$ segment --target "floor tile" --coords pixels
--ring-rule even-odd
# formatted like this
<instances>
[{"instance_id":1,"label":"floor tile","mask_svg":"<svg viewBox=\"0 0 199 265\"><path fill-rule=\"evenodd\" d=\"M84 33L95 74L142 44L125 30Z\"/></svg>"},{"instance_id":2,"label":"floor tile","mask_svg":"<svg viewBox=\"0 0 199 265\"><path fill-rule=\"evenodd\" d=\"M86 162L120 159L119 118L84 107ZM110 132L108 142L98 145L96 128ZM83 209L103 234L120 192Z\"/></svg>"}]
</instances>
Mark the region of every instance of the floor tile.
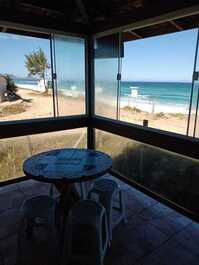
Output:
<instances>
[{"instance_id":1,"label":"floor tile","mask_svg":"<svg viewBox=\"0 0 199 265\"><path fill-rule=\"evenodd\" d=\"M186 249L186 251L187 251L196 255L199 255L199 224L195 223L192 223L189 225L183 230L177 234L175 235L174 239Z\"/></svg>"},{"instance_id":2,"label":"floor tile","mask_svg":"<svg viewBox=\"0 0 199 265\"><path fill-rule=\"evenodd\" d=\"M6 192L11 191L18 191L19 189L19 183L14 183L12 184L0 187L0 193L6 191Z\"/></svg>"},{"instance_id":3,"label":"floor tile","mask_svg":"<svg viewBox=\"0 0 199 265\"><path fill-rule=\"evenodd\" d=\"M149 208L142 211L141 216L146 219L147 223L148 222L157 228L162 232L169 236L171 236L185 228L188 225L192 222L190 219L180 214L173 210L168 207L162 205L162 204L159 203Z\"/></svg>"},{"instance_id":4,"label":"floor tile","mask_svg":"<svg viewBox=\"0 0 199 265\"><path fill-rule=\"evenodd\" d=\"M190 252L185 250L187 249L185 248L175 240L171 239L164 244L159 248L149 255L143 258L136 263L136 265L171 265L175 264L180 265L191 265L195 263L197 258L199 257L199 255L197 256L194 255Z\"/></svg>"},{"instance_id":5,"label":"floor tile","mask_svg":"<svg viewBox=\"0 0 199 265\"><path fill-rule=\"evenodd\" d=\"M144 220L140 220L142 219L138 217L136 222L135 220L133 224L131 220L127 225L121 226L116 230L113 239L114 243L112 245L118 248L123 249L123 254L128 253L130 253L133 260L136 260L142 257L151 252L157 248L167 240L168 240L168 237L153 226L149 224L147 224Z\"/></svg>"},{"instance_id":6,"label":"floor tile","mask_svg":"<svg viewBox=\"0 0 199 265\"><path fill-rule=\"evenodd\" d=\"M126 184L119 182L126 196L127 224L120 223L113 231L113 238L111 246L108 250L103 264L108 265L171 265L175 264L180 265L198 265L199 255L199 224L194 223L189 219L158 202ZM19 225L22 224L19 210L23 201L30 197L42 194L49 194L49 186L51 185L32 180L26 181L11 185L0 190L0 255L2 251L6 259L5 265L16 265L16 257L18 242L17 232L19 231ZM23 262L19 265L34 265L38 264L45 265L55 265L56 263L53 259L49 258L51 251L43 245L38 246L30 243L23 244ZM37 236L41 237L42 233L40 231ZM114 200L117 204L118 199Z\"/></svg>"},{"instance_id":7,"label":"floor tile","mask_svg":"<svg viewBox=\"0 0 199 265\"><path fill-rule=\"evenodd\" d=\"M17 242L18 238L16 234L2 240L0 240L0 250L4 259L5 265L14 265L16 264L17 254Z\"/></svg>"},{"instance_id":8,"label":"floor tile","mask_svg":"<svg viewBox=\"0 0 199 265\"><path fill-rule=\"evenodd\" d=\"M19 226L22 219L22 217L20 211L17 209L10 209L8 210L3 212L0 216L0 239L3 239L12 235L16 234L18 231Z\"/></svg>"}]
</instances>

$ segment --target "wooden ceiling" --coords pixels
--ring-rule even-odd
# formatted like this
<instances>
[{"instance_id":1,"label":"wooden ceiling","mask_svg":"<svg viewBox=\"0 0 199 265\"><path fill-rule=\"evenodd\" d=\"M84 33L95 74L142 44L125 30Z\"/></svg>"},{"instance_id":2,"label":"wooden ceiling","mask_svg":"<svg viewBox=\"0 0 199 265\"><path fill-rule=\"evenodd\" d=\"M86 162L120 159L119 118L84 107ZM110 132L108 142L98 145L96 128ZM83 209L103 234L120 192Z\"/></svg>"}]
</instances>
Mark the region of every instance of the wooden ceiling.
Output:
<instances>
[{"instance_id":1,"label":"wooden ceiling","mask_svg":"<svg viewBox=\"0 0 199 265\"><path fill-rule=\"evenodd\" d=\"M199 27L199 15L194 15L192 16L186 17L178 19L172 20L154 25L149 26L134 30L130 30L123 32L122 37L123 41L130 41L149 37L166 34L195 28Z\"/></svg>"},{"instance_id":2,"label":"wooden ceiling","mask_svg":"<svg viewBox=\"0 0 199 265\"><path fill-rule=\"evenodd\" d=\"M126 0L61 0L57 1L37 0L0 0L0 20L34 26L36 27L49 28L73 33L92 34L121 26L153 17L158 16L181 9L190 7L198 4L198 0ZM199 26L199 17L196 15L189 18L185 18L161 24L161 26L153 26L137 30L126 32L124 38L125 40L136 39L177 31L194 27ZM4 27L0 30L6 31L8 30Z\"/></svg>"}]
</instances>

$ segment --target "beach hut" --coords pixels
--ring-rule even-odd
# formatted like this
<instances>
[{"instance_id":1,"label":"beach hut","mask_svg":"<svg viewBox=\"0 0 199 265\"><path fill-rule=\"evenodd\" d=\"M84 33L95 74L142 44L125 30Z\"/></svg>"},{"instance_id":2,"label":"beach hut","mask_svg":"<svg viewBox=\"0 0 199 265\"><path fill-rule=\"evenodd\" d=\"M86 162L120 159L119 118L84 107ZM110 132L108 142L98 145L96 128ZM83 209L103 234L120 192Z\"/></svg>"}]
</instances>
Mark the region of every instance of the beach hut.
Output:
<instances>
[{"instance_id":1,"label":"beach hut","mask_svg":"<svg viewBox=\"0 0 199 265\"><path fill-rule=\"evenodd\" d=\"M4 101L5 101L5 93L7 89L7 81L5 77L4 76L0 76L0 103Z\"/></svg>"},{"instance_id":2,"label":"beach hut","mask_svg":"<svg viewBox=\"0 0 199 265\"><path fill-rule=\"evenodd\" d=\"M35 93L33 100L28 100L34 93L27 91L22 102L6 102L4 110L0 109L0 224L0 265L45 264L94 264L125 265L129 264L170 265L198 264L199 252L199 213L199 140L194 136L199 124L198 107L199 103L198 88L193 85L190 99L197 95L196 104L190 104L190 114L194 109L193 126L189 126L195 133L184 135L151 127L147 122L149 114L144 119L143 125L129 122L128 116L120 112L120 83L124 78L121 73L125 42L148 38L199 27L199 5L198 0L157 1L153 0L98 0L93 1L79 0L56 1L18 0L16 1L0 1L0 34L14 34L9 41L9 46L26 51L27 46L21 47L20 40L22 36L33 37L45 40L50 50L49 58L52 78L52 93L40 95ZM119 214L118 208L124 212L126 207L128 223L120 225L115 229L115 222ZM7 61L10 72L14 64L18 65L17 57L8 55ZM73 97L81 84L85 94L80 100ZM0 78L0 100L6 85L4 78ZM109 246L106 258L103 264L104 242ZM65 87L70 89L67 99L61 97ZM89 185L88 196L80 184L84 182ZM132 77L138 67L132 58ZM184 66L179 58L178 70L182 72ZM132 57L138 56L142 68L142 51ZM195 57L195 71L198 71L197 51ZM81 156L82 148L88 148L85 156ZM109 231L109 243L106 239L106 233L103 229ZM106 159L101 159L102 152L107 152ZM94 182L96 178L102 177L103 182ZM181 38L181 47L188 44ZM66 256L73 252L73 261ZM8 51L6 46L0 48L2 52ZM134 98L142 94L133 91ZM150 45L146 45L147 52L151 53ZM110 169L110 155L113 160L113 165ZM92 190L92 200L82 200L86 197L90 199ZM71 151L63 154L63 148ZM93 255L99 259L93 263ZM38 108L45 112L37 114ZM78 202L85 207L80 210ZM166 36L164 46L168 46ZM169 71L173 69L173 60ZM157 57L159 53L157 40ZM105 219L109 220L108 228ZM153 78L148 70L149 78ZM39 86L43 88L43 80ZM15 113L19 114L17 121ZM109 173L104 175L109 167ZM123 115L125 119L119 119ZM45 104L44 99L49 101Z\"/></svg>"}]
</instances>

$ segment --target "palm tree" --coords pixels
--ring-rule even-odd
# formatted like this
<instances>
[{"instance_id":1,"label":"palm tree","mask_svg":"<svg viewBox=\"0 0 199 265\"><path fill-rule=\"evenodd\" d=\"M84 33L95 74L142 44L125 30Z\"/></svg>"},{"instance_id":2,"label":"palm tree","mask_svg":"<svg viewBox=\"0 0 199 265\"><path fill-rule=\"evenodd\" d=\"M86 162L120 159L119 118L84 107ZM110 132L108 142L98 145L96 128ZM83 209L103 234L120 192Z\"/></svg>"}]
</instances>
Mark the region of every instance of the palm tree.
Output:
<instances>
[{"instance_id":1,"label":"palm tree","mask_svg":"<svg viewBox=\"0 0 199 265\"><path fill-rule=\"evenodd\" d=\"M45 92L48 93L48 87L46 84L46 72L50 67L44 52L40 47L37 51L33 51L33 52L27 55L25 55L26 61L25 60L25 65L29 73L29 75L37 75L44 80Z\"/></svg>"}]
</instances>

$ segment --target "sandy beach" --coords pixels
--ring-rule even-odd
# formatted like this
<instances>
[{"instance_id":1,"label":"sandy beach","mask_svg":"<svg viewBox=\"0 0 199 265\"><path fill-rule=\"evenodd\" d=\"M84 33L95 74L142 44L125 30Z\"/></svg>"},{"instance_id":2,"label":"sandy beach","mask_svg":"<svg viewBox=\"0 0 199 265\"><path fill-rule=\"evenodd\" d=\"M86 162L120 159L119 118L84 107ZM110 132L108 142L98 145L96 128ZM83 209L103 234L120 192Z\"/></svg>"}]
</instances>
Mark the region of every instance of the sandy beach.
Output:
<instances>
[{"instance_id":1,"label":"sandy beach","mask_svg":"<svg viewBox=\"0 0 199 265\"><path fill-rule=\"evenodd\" d=\"M38 118L49 117L53 117L53 99L50 93L47 95L43 93L27 89L18 88L17 93L25 100L19 100L11 102L4 102L0 104L0 121L16 120L20 120ZM148 120L148 126L150 127L182 134L186 134L187 115L182 113L164 113L162 112L153 114L136 108L127 107L123 107L120 111L120 120L141 125L143 125L143 120ZM59 116L70 115L76 115L85 113L85 108L84 99L79 97L80 98L65 97L67 96L60 95L58 99L59 109ZM96 105L97 113L108 115L109 118L113 116L109 114L115 112L115 110L111 110L110 107L103 105Z\"/></svg>"},{"instance_id":2,"label":"sandy beach","mask_svg":"<svg viewBox=\"0 0 199 265\"><path fill-rule=\"evenodd\" d=\"M0 121L15 120L19 120L39 118L49 117L53 117L53 98L51 93L47 94L47 95L41 92L37 92L32 90L26 89L18 88L17 94L21 96L24 100L18 100L11 102L4 102L0 104ZM79 99L74 98L59 96L59 116L70 115L76 115L85 113L85 106L83 98L77 98Z\"/></svg>"},{"instance_id":3,"label":"sandy beach","mask_svg":"<svg viewBox=\"0 0 199 265\"><path fill-rule=\"evenodd\" d=\"M148 120L148 126L152 128L155 128L167 131L169 131L185 135L186 133L187 125L187 121L188 115L180 113L162 113L164 112L156 113L152 114L147 112L141 111L140 112L135 109L131 109L127 107L128 108L122 108L120 112L120 120L140 125L143 125L143 120Z\"/></svg>"},{"instance_id":4,"label":"sandy beach","mask_svg":"<svg viewBox=\"0 0 199 265\"><path fill-rule=\"evenodd\" d=\"M134 108L127 106L120 109L119 118L119 120L140 125L143 125L143 120L148 120L148 127L154 128L162 130L169 131L185 135L186 134L187 124L188 115L187 114L179 113L180 112L172 113L165 113L161 112L157 113L153 113L153 114L134 107ZM108 106L102 103L97 102L96 107L96 114L115 119L116 117L116 106L114 107Z\"/></svg>"},{"instance_id":5,"label":"sandy beach","mask_svg":"<svg viewBox=\"0 0 199 265\"><path fill-rule=\"evenodd\" d=\"M87 141L85 128L71 130L47 133L19 137L1 140L0 167L2 174L0 181L7 179L18 177L23 175L22 166L24 160L34 154L43 151L58 148L63 148L67 147L80 148L85 147ZM53 101L51 93L47 95L41 92L37 92L32 90L24 89L19 88L17 92L23 99L18 100L11 102L4 102L0 104L0 121L8 121L29 119L47 117L53 117ZM120 120L136 124L142 125L144 119L148 119L148 126L150 127L178 133L185 134L186 132L186 123L187 115L180 113L156 113L152 114L138 109L127 106L120 109ZM114 156L124 152L123 151L130 142L133 147L133 151L140 144L135 141L130 141L126 138L117 136L112 137L112 134L103 133L102 131L96 130L97 144L97 148L105 152L110 151ZM85 104L83 98L74 98L61 95L59 97L59 107L60 115L72 115L85 113ZM96 108L96 114L116 119L116 108L101 102L97 101ZM117 152L115 152L115 146L117 145Z\"/></svg>"}]
</instances>

